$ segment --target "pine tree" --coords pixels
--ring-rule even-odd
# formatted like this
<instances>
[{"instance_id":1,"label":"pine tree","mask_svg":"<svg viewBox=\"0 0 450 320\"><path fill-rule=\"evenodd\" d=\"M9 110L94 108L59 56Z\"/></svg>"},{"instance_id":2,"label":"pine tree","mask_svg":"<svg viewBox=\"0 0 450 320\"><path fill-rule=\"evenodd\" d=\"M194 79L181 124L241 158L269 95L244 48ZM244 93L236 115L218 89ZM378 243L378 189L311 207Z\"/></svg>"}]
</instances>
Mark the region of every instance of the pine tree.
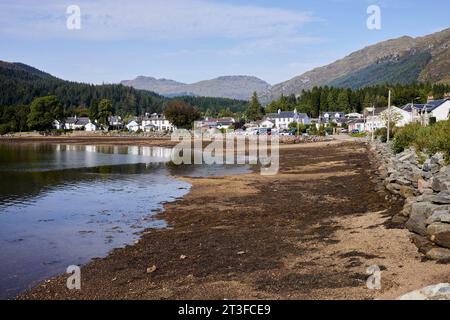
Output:
<instances>
[{"instance_id":1,"label":"pine tree","mask_svg":"<svg viewBox=\"0 0 450 320\"><path fill-rule=\"evenodd\" d=\"M247 120L254 121L260 120L263 118L264 114L262 106L260 103L256 92L254 92L251 100L246 111L246 116Z\"/></svg>"}]
</instances>

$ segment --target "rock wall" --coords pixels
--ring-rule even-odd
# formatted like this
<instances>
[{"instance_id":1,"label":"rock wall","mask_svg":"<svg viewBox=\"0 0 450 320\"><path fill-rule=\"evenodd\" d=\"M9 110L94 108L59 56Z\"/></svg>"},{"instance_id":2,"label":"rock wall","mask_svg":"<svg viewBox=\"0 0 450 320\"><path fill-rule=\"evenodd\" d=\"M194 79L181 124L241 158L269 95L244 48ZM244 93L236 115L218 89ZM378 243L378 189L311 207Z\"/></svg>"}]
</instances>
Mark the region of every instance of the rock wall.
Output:
<instances>
[{"instance_id":1,"label":"rock wall","mask_svg":"<svg viewBox=\"0 0 450 320\"><path fill-rule=\"evenodd\" d=\"M395 197L404 199L405 203L403 209L397 216L393 217L393 222L402 223L412 232L411 239L425 256L430 259L450 262L450 166L446 166L443 155L439 154L421 160L412 148L394 156L390 144L376 142L370 144L370 149L372 165L376 166L377 178L377 184L382 184Z\"/></svg>"}]
</instances>

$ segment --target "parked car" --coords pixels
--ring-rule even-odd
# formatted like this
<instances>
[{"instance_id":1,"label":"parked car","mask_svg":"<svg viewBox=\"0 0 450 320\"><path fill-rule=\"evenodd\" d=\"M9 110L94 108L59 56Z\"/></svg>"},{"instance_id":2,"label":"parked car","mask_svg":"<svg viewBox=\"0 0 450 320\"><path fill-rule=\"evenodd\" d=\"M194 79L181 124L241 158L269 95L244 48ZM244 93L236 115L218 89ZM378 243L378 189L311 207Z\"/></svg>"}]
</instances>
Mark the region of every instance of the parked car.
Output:
<instances>
[{"instance_id":1,"label":"parked car","mask_svg":"<svg viewBox=\"0 0 450 320\"><path fill-rule=\"evenodd\" d=\"M342 133L349 133L349 130L344 128L339 131Z\"/></svg>"},{"instance_id":2,"label":"parked car","mask_svg":"<svg viewBox=\"0 0 450 320\"><path fill-rule=\"evenodd\" d=\"M350 132L353 134L358 134L361 132L357 129L354 129Z\"/></svg>"},{"instance_id":3,"label":"parked car","mask_svg":"<svg viewBox=\"0 0 450 320\"><path fill-rule=\"evenodd\" d=\"M257 133L257 135L266 135L270 136L272 133L272 129L270 128L258 128Z\"/></svg>"}]
</instances>

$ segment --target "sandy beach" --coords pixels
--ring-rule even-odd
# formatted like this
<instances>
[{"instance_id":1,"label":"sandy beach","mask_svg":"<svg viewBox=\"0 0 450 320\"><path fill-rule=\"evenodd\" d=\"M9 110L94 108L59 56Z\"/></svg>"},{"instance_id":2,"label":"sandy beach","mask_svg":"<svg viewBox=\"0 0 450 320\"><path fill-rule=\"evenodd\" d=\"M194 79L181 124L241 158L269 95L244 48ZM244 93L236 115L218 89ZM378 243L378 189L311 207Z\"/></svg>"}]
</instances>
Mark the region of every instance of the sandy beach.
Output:
<instances>
[{"instance_id":1,"label":"sandy beach","mask_svg":"<svg viewBox=\"0 0 450 320\"><path fill-rule=\"evenodd\" d=\"M158 217L166 220L170 228L147 230L136 244L112 251L106 258L96 259L82 268L82 290L66 290L67 274L51 279L20 295L17 299L393 299L404 293L429 285L448 281L450 274L448 266L423 260L409 239L410 232L391 223L391 217L402 209L402 202L391 198L387 192L377 192L370 179L373 172L369 165L367 146L360 142L334 141L299 145L282 146L280 153L280 172L273 176L261 176L259 172L223 177L196 178L178 177L192 184L191 191L182 199L165 205L165 211ZM79 139L44 138L45 141L70 143L154 145L169 146L170 141L164 140L102 138L95 141ZM377 264L382 271L381 290L367 289L367 267Z\"/></svg>"}]
</instances>

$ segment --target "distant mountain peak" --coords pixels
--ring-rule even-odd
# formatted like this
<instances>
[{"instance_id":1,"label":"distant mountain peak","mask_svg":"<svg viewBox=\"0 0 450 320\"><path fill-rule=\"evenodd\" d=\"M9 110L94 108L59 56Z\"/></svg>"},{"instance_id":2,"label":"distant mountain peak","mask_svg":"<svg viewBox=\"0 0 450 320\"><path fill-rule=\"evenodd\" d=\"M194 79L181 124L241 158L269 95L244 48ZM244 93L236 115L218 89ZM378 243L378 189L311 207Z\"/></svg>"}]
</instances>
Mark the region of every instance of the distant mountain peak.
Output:
<instances>
[{"instance_id":1,"label":"distant mountain peak","mask_svg":"<svg viewBox=\"0 0 450 320\"><path fill-rule=\"evenodd\" d=\"M209 80L204 80L191 84L187 84L167 79L158 79L151 77L139 76L133 80L127 80L120 82L124 85L131 86L137 89L149 90L170 97L185 95L203 96L212 97L229 98L243 100L248 100L254 92L261 93L266 91L271 87L268 83L254 76L240 75L231 75L229 76L222 76Z\"/></svg>"}]
</instances>

